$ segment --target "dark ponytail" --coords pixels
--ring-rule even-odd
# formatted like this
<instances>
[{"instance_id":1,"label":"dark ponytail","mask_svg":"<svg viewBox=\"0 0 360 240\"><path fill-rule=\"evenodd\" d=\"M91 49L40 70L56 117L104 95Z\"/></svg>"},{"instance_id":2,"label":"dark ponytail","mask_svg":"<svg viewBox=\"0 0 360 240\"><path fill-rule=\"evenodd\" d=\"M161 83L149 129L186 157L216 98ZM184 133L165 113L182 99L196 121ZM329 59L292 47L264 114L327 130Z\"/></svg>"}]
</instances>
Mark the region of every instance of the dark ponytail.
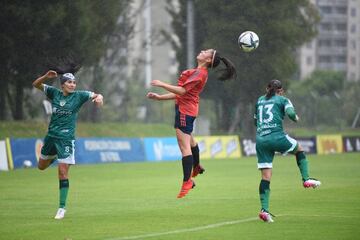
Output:
<instances>
[{"instance_id":1,"label":"dark ponytail","mask_svg":"<svg viewBox=\"0 0 360 240\"><path fill-rule=\"evenodd\" d=\"M268 84L266 90L266 96L265 94L266 99L269 99L277 93L277 91L282 89L282 85L281 81L274 79L275 80L271 80Z\"/></svg>"},{"instance_id":2,"label":"dark ponytail","mask_svg":"<svg viewBox=\"0 0 360 240\"><path fill-rule=\"evenodd\" d=\"M59 74L72 73L73 75L80 70L81 66L80 61L77 59L71 54L69 54L69 55L61 57L49 58L47 60L47 66L48 70L52 70L57 72Z\"/></svg>"},{"instance_id":3,"label":"dark ponytail","mask_svg":"<svg viewBox=\"0 0 360 240\"><path fill-rule=\"evenodd\" d=\"M237 76L235 67L233 63L228 59L224 57L221 56L218 52L214 50L214 54L212 63L210 67L212 68L216 68L220 63L222 60L223 64L224 62L225 68L219 70L216 72L220 72L219 80L221 81L225 81L231 79L236 79Z\"/></svg>"}]
</instances>

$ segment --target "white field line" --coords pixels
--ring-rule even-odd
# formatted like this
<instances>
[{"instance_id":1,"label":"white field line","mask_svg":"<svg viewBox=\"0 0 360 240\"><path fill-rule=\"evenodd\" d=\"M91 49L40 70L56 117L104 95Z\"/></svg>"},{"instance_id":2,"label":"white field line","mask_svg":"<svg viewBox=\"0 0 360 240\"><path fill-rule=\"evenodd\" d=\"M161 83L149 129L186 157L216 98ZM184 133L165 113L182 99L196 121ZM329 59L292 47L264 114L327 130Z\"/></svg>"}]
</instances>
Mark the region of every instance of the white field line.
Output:
<instances>
[{"instance_id":1,"label":"white field line","mask_svg":"<svg viewBox=\"0 0 360 240\"><path fill-rule=\"evenodd\" d=\"M216 228L228 225L232 225L242 223L258 220L258 217L251 217L253 218L242 219L231 221L217 223L208 225L191 228L181 229L165 232L153 233L141 235L131 236L122 237L105 239L106 240L129 240L142 239L167 235L183 233L191 232L200 231L208 229Z\"/></svg>"},{"instance_id":2,"label":"white field line","mask_svg":"<svg viewBox=\"0 0 360 240\"><path fill-rule=\"evenodd\" d=\"M199 231L216 228L229 225L233 225L243 223L254 221L261 221L256 217L251 217L253 218L240 219L238 220L222 222L208 225L191 228L181 229L171 231L155 233L151 233L142 235L129 236L114 238L103 239L106 240L131 240L142 239L167 235L175 234L192 232ZM323 217L344 218L354 218L354 216L336 215L308 215L286 214L277 214L276 217L280 217L284 216L285 217Z\"/></svg>"}]
</instances>

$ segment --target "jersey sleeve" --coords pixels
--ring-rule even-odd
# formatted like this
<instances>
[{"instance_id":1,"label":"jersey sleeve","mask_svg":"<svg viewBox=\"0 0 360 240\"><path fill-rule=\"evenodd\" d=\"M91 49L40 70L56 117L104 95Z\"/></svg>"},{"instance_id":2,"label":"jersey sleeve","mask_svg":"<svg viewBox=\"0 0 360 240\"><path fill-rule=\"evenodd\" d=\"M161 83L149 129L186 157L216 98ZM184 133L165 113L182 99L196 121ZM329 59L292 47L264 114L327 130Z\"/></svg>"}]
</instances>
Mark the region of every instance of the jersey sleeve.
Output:
<instances>
[{"instance_id":1,"label":"jersey sleeve","mask_svg":"<svg viewBox=\"0 0 360 240\"><path fill-rule=\"evenodd\" d=\"M80 100L81 104L83 104L87 101L89 100L94 96L94 92L88 91L80 91L76 92L78 93Z\"/></svg>"},{"instance_id":2,"label":"jersey sleeve","mask_svg":"<svg viewBox=\"0 0 360 240\"><path fill-rule=\"evenodd\" d=\"M294 107L292 103L289 99L285 98L284 99L284 110L286 114L292 121L296 122L298 120L298 116L297 115Z\"/></svg>"},{"instance_id":3,"label":"jersey sleeve","mask_svg":"<svg viewBox=\"0 0 360 240\"><path fill-rule=\"evenodd\" d=\"M43 90L45 94L49 99L53 100L54 97L57 92L59 92L61 91L56 88L55 87L44 84L43 85L44 89Z\"/></svg>"}]
</instances>

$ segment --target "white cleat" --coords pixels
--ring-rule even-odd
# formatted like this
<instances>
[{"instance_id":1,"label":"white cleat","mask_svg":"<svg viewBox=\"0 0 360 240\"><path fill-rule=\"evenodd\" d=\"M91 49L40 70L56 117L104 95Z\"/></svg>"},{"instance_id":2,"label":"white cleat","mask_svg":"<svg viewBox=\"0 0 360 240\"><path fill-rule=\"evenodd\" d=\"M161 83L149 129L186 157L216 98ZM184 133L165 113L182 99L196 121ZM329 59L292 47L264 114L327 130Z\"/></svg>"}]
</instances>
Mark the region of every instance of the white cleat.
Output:
<instances>
[{"instance_id":1,"label":"white cleat","mask_svg":"<svg viewBox=\"0 0 360 240\"><path fill-rule=\"evenodd\" d=\"M265 222L271 223L274 222L270 213L264 210L261 210L260 214L259 212L259 218Z\"/></svg>"},{"instance_id":2,"label":"white cleat","mask_svg":"<svg viewBox=\"0 0 360 240\"><path fill-rule=\"evenodd\" d=\"M57 212L55 217L53 218L55 219L59 219L57 220L62 219L63 219L65 215L66 211L67 210L63 208L59 208Z\"/></svg>"},{"instance_id":3,"label":"white cleat","mask_svg":"<svg viewBox=\"0 0 360 240\"><path fill-rule=\"evenodd\" d=\"M311 188L309 187L315 188L319 187L321 184L322 183L318 180L313 178L309 178L309 179L303 182L303 186L306 188Z\"/></svg>"}]
</instances>

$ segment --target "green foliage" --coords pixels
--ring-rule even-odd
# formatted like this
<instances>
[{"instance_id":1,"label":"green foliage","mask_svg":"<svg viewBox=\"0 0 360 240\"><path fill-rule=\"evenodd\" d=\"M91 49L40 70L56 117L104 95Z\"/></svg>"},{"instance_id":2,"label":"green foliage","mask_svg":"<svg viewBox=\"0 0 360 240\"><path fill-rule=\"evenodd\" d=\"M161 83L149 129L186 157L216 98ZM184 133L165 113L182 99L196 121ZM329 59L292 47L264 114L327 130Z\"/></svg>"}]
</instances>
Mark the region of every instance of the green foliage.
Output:
<instances>
[{"instance_id":1,"label":"green foliage","mask_svg":"<svg viewBox=\"0 0 360 240\"><path fill-rule=\"evenodd\" d=\"M239 108L241 118L237 124L241 122L242 131L251 130L252 107L250 107L263 92L268 81L275 78L281 80L286 84L287 79L293 75L296 70L294 54L295 49L316 35L315 26L319 19L316 10L307 0L276 0L272 1L254 0L230 0L223 3L216 0L199 1L195 1L195 35L202 41L197 43L196 50L214 48L235 63L237 69L238 77L235 81L220 83L215 81L216 75L210 75L203 97L212 99L223 109L218 117L218 127L225 130L229 128L234 120L234 112ZM251 30L257 33L260 39L260 46L256 51L249 53L241 52L237 44L237 40L240 33L247 30ZM180 1L181 9L174 21L185 20L186 1ZM184 25L174 24L177 34L184 33ZM177 49L184 55L185 47ZM180 38L184 38L181 34Z\"/></svg>"},{"instance_id":2,"label":"green foliage","mask_svg":"<svg viewBox=\"0 0 360 240\"><path fill-rule=\"evenodd\" d=\"M338 130L350 127L359 107L360 96L359 98L360 82L346 82L344 73L333 71L315 71L313 74L303 81L293 82L290 86L287 95L293 102L301 120L300 123L302 126L313 127L315 126L319 129L333 127L337 128Z\"/></svg>"},{"instance_id":3,"label":"green foliage","mask_svg":"<svg viewBox=\"0 0 360 240\"><path fill-rule=\"evenodd\" d=\"M0 109L7 105L12 107L12 117L15 119L24 119L23 105L24 99L24 89L31 87L31 81L46 71L46 64L47 58L63 56L72 53L78 58L82 60L85 66L90 66L98 62L104 53L106 46L105 39L107 35L112 33L122 8L126 7L130 3L126 1L111 0L105 1L98 0L94 1L80 0L75 1L1 1L0 23L7 23L2 30L0 37L0 41L5 43L0 45L0 49L2 53L0 76L3 85L0 91L0 96L7 96L7 98L0 98ZM5 119L7 113L3 111L0 115L0 119Z\"/></svg>"},{"instance_id":4,"label":"green foliage","mask_svg":"<svg viewBox=\"0 0 360 240\"><path fill-rule=\"evenodd\" d=\"M97 123L88 123L82 122L77 124L76 137L143 137L166 136L174 136L174 130L172 126L168 124L151 124L129 123L113 123L109 122ZM7 137L12 138L43 138L46 134L48 125L46 122L32 121L16 121L8 122L0 121L0 139L3 139Z\"/></svg>"}]
</instances>

